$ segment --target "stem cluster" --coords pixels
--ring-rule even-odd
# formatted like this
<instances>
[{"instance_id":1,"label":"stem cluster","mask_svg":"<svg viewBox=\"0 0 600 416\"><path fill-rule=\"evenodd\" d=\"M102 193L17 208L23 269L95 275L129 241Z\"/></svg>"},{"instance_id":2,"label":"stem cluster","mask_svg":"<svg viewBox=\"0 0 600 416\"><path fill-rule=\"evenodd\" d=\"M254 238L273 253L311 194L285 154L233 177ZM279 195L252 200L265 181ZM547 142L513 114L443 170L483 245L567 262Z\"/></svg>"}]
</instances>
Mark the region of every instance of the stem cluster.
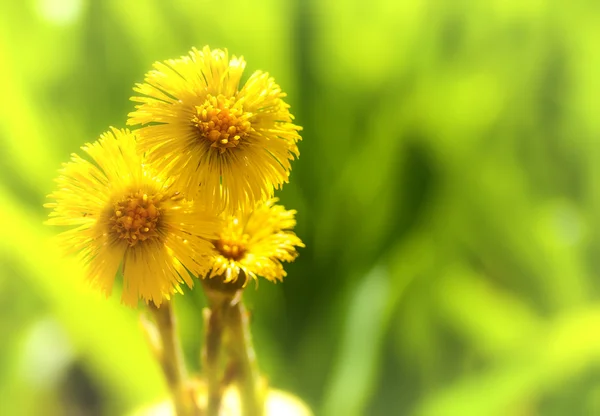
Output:
<instances>
[{"instance_id":1,"label":"stem cluster","mask_svg":"<svg viewBox=\"0 0 600 416\"><path fill-rule=\"evenodd\" d=\"M262 416L264 407L265 388L259 373L249 325L249 314L242 301L242 284L245 279L238 279L237 283L224 283L222 278L215 277L211 279L203 279L202 283L209 305L203 312L205 325L204 344L202 355L203 372L206 385L206 403L200 400L197 385L188 376L178 338L174 313L171 302L167 301L159 307L149 306L155 326L145 321L146 330L162 368L173 400L175 411L178 416L194 416L199 415L218 416L221 410L224 392L231 385L235 385L239 394L242 416Z\"/></svg>"}]
</instances>

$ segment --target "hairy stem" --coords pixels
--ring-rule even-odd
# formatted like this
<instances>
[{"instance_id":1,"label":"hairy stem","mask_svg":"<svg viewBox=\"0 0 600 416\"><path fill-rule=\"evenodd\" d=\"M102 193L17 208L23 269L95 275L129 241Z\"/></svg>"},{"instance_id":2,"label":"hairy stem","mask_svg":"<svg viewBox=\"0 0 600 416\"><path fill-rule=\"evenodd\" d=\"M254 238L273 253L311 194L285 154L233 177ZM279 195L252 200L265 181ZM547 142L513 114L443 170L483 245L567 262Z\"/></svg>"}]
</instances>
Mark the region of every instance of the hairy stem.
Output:
<instances>
[{"instance_id":1,"label":"hairy stem","mask_svg":"<svg viewBox=\"0 0 600 416\"><path fill-rule=\"evenodd\" d=\"M154 347L159 349L155 352L158 358L173 399L175 409L177 416L186 416L193 415L195 407L192 392L186 389L187 374L179 339L177 335L175 318L173 309L170 301L166 301L159 307L149 303L148 308L154 319L158 332L160 341L160 345Z\"/></svg>"},{"instance_id":2,"label":"hairy stem","mask_svg":"<svg viewBox=\"0 0 600 416\"><path fill-rule=\"evenodd\" d=\"M239 387L242 406L242 414L246 416L261 416L263 413L263 396L260 387L260 377L255 353L252 341L249 322L249 315L241 299L236 302L231 304L228 313L228 328L231 334L230 346L234 356L232 357L238 366L238 377L237 381Z\"/></svg>"},{"instance_id":3,"label":"hairy stem","mask_svg":"<svg viewBox=\"0 0 600 416\"><path fill-rule=\"evenodd\" d=\"M209 394L208 415L213 416L218 415L223 391L230 383L236 383L239 390L243 416L261 416L263 412L263 396L259 387L259 374L250 331L248 314L242 302L243 279L236 283L225 283L223 279L217 277L210 279L203 279L202 283L207 297L210 310L205 311L206 332L205 349L203 355ZM225 354L226 372L222 369Z\"/></svg>"},{"instance_id":4,"label":"hairy stem","mask_svg":"<svg viewBox=\"0 0 600 416\"><path fill-rule=\"evenodd\" d=\"M208 394L208 399L207 416L218 416L220 409L223 391L220 377L221 373L220 365L221 359L221 351L224 326L223 305L215 305L211 308L204 308L205 328L206 328L205 337L205 344L203 354L203 362L206 375Z\"/></svg>"}]
</instances>

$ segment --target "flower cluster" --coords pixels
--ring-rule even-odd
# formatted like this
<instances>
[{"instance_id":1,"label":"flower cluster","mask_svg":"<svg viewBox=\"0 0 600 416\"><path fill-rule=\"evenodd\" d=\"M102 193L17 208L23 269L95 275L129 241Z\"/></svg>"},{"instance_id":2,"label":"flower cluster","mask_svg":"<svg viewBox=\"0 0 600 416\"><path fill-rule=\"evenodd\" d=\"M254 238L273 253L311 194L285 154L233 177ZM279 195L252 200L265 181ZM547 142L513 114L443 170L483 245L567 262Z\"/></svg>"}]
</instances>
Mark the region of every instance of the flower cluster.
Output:
<instances>
[{"instance_id":1,"label":"flower cluster","mask_svg":"<svg viewBox=\"0 0 600 416\"><path fill-rule=\"evenodd\" d=\"M73 227L59 236L69 252L76 253L84 264L89 280L108 295L119 272L123 278L122 302L134 306L140 298L158 306L176 292L181 292L181 285L194 286L191 275L202 278L220 277L226 282L255 279L260 276L272 281L281 280L285 274L281 262L293 261L302 242L293 232L295 211L288 211L275 203L274 192L289 180L292 160L298 157L299 126L295 125L283 92L268 73L257 71L241 86L245 62L242 57L229 56L226 50L213 50L206 46L202 50L192 49L188 56L156 63L143 82L134 86L136 107L129 115L128 125L138 127L133 130L111 128L95 142L82 147L86 158L73 154L71 160L64 164L56 181L58 185L45 206L53 209L47 224Z\"/></svg>"}]
</instances>

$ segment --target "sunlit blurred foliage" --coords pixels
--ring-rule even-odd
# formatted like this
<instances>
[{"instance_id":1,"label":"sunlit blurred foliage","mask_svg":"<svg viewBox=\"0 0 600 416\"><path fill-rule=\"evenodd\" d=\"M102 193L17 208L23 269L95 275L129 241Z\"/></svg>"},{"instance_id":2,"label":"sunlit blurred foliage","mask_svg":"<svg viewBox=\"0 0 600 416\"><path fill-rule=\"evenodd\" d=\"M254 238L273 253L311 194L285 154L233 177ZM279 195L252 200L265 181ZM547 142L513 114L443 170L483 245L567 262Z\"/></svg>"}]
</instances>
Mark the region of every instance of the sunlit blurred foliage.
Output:
<instances>
[{"instance_id":1,"label":"sunlit blurred foliage","mask_svg":"<svg viewBox=\"0 0 600 416\"><path fill-rule=\"evenodd\" d=\"M0 415L123 414L165 397L166 389L141 335L137 311L119 306L117 297L106 301L85 285L78 265L62 258L49 238L55 231L41 225L47 213L41 208L60 163L111 125L122 127L133 106L127 99L153 61L180 56L194 46L225 47L248 60L248 70L267 69L288 93L297 122L304 127L300 161L295 162L291 182L279 195L286 207L298 209L298 233L307 244L283 284L247 288L259 361L271 384L302 396L318 415L545 415L600 414L600 298L597 272L600 266L600 56L600 3L587 0L564 2L535 0L445 1L209 1L30 0L4 3L0 15L1 164L0 169L0 313ZM198 289L176 299L189 366L198 370L197 344L201 341L202 292Z\"/></svg>"}]
</instances>

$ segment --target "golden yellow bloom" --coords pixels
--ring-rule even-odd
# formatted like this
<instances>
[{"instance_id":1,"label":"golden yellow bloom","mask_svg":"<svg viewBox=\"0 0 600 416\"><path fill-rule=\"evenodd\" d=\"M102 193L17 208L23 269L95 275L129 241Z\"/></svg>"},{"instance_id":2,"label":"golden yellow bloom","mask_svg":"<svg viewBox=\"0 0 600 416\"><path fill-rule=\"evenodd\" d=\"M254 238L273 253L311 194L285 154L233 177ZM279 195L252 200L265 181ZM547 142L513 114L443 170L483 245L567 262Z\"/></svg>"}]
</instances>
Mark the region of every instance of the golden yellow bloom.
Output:
<instances>
[{"instance_id":1,"label":"golden yellow bloom","mask_svg":"<svg viewBox=\"0 0 600 416\"><path fill-rule=\"evenodd\" d=\"M211 50L208 46L200 51L194 48L188 56L155 63L154 69L146 74L144 83L135 85L134 91L143 96L132 97L133 101L140 103L129 116L128 125L144 125L137 131L140 149L147 153L148 160L169 175L176 176L176 186L192 196L197 195L209 205L232 214L240 210L252 209L256 203L272 197L275 190L287 182L291 168L290 161L299 155L297 143L301 138L298 133L301 128L293 124L293 117L283 99L286 95L267 72L255 71L240 89L240 81L246 63L243 58L229 57L226 50Z\"/></svg>"},{"instance_id":2,"label":"golden yellow bloom","mask_svg":"<svg viewBox=\"0 0 600 416\"><path fill-rule=\"evenodd\" d=\"M44 205L53 209L47 224L76 227L61 234L61 240L70 252L77 252L86 267L88 278L109 296L117 272L122 269L123 279L122 302L134 306L139 298L153 302L158 306L184 282L190 287L194 284L184 267L196 275L205 274L209 265L206 256L212 248L210 241L216 236L217 226L216 217L203 213L174 190L171 181L165 179L147 166L137 150L135 135L127 130L112 129L93 144L86 144L82 149L89 155L90 161L73 154L70 162L64 164L57 179L58 189L48 196L56 201Z\"/></svg>"},{"instance_id":3,"label":"golden yellow bloom","mask_svg":"<svg viewBox=\"0 0 600 416\"><path fill-rule=\"evenodd\" d=\"M235 216L230 216L224 221L219 233L219 237L214 243L215 248L212 255L212 269L209 277L223 276L226 283L236 281L238 277L246 279L261 276L271 281L282 280L286 273L281 262L292 262L297 256L296 247L304 247L302 241L291 231L295 225L295 210L286 210L282 205L275 205L276 199L272 199L264 203L258 204L252 212Z\"/></svg>"}]
</instances>

